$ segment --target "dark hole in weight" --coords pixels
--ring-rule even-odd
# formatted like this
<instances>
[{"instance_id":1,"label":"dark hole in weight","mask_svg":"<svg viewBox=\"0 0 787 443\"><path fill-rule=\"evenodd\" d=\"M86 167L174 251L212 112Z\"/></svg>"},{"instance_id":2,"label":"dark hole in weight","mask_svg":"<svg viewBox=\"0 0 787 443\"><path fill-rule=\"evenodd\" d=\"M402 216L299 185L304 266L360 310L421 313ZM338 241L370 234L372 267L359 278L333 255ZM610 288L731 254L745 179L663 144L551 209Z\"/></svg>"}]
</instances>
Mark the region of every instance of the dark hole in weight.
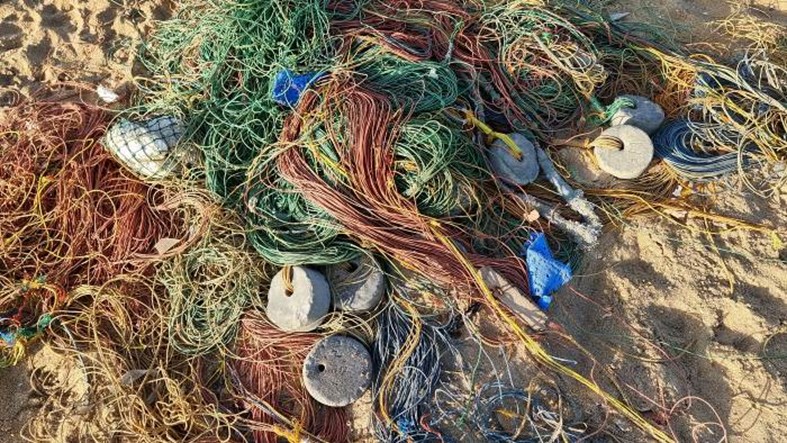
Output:
<instances>
[{"instance_id":1,"label":"dark hole in weight","mask_svg":"<svg viewBox=\"0 0 787 443\"><path fill-rule=\"evenodd\" d=\"M317 368L318 370L318 372L324 372L326 368L324 364L318 364Z\"/></svg>"},{"instance_id":2,"label":"dark hole in weight","mask_svg":"<svg viewBox=\"0 0 787 443\"><path fill-rule=\"evenodd\" d=\"M353 261L346 262L345 265L345 269L347 273L352 273L356 271L359 267L359 263L355 260L351 260Z\"/></svg>"}]
</instances>

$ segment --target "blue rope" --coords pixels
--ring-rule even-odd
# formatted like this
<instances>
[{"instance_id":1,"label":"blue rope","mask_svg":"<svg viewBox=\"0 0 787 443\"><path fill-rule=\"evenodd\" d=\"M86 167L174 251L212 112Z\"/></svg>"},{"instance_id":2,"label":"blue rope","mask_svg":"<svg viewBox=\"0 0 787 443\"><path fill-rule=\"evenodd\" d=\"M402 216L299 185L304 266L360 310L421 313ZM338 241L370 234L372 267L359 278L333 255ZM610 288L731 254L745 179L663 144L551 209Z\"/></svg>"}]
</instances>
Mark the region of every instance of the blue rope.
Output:
<instances>
[{"instance_id":1,"label":"blue rope","mask_svg":"<svg viewBox=\"0 0 787 443\"><path fill-rule=\"evenodd\" d=\"M726 146L738 146L740 136L734 132L727 130L723 126L691 122L685 119L679 119L663 126L654 136L653 140L656 155L661 158L674 170L683 177L694 181L705 181L739 171L739 167L745 169L751 162L746 150L739 159L739 152L733 152L722 154L701 153L696 151L707 151L713 149L711 140L727 141Z\"/></svg>"}]
</instances>

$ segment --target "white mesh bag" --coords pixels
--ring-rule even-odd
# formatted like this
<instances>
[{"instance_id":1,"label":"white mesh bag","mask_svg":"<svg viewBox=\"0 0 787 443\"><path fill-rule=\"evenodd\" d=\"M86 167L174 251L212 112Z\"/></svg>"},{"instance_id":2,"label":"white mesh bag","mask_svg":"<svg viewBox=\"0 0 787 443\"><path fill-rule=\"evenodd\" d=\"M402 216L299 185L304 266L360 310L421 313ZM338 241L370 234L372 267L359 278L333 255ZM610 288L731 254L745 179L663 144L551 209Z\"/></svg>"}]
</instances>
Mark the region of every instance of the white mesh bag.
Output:
<instances>
[{"instance_id":1,"label":"white mesh bag","mask_svg":"<svg viewBox=\"0 0 787 443\"><path fill-rule=\"evenodd\" d=\"M160 179L171 173L175 163L172 152L182 138L184 131L182 123L174 117L168 116L160 116L144 122L134 122L124 119L117 122L106 132L104 143L106 147L123 165L142 178L147 179Z\"/></svg>"}]
</instances>

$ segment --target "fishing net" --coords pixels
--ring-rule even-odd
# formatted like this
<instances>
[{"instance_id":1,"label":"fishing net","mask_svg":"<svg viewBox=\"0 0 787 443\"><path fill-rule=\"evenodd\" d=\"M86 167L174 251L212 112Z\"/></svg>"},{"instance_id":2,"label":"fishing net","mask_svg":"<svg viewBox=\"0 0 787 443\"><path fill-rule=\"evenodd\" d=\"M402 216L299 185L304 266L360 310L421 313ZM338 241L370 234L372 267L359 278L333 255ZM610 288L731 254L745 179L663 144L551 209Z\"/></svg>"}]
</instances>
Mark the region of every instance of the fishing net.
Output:
<instances>
[{"instance_id":1,"label":"fishing net","mask_svg":"<svg viewBox=\"0 0 787 443\"><path fill-rule=\"evenodd\" d=\"M58 350L77 360L92 389L76 397L61 396L63 386L49 386L49 411L30 432L37 441L127 438L142 441L346 441L351 438L346 409L323 407L309 396L300 377L304 358L319 339L337 332L359 336L371 345L375 367L370 404L372 434L381 441L443 441L453 426L472 438L496 441L617 437L605 421L591 422L571 402L589 401L560 387L566 383L589 396L617 421L628 420L641 438L670 442L669 426L647 419L633 407L609 370L599 382L592 357L554 323L535 336L478 272L487 265L528 298L531 278L522 253L534 233L548 236L538 246L564 265L595 244L602 226L639 213L682 209L703 220L775 235L773 229L711 214L672 194L677 186L785 160L787 103L779 65L750 57L735 69L719 65L706 57L690 57L648 28L613 21L575 2L404 0L347 0L231 1L189 1L147 39L139 54L150 75L140 80L137 102L110 126L107 112L79 102L25 101L0 119L0 305L3 310L4 365L20 360L26 342L47 332ZM348 263L366 252L378 256L391 284L384 302L367 314L333 311L316 332L290 334L276 329L262 314L270 277L280 266L309 265L318 273L326 266ZM616 111L634 104L617 96L636 93L654 98L670 120L656 137L658 160L639 178L591 186L574 176L566 151L588 157L594 140ZM516 347L549 383L526 385L500 368L446 371L444 358L462 356L456 344L460 336L477 350L479 361ZM542 175L533 183L516 185L499 180L486 158L495 143L514 159L523 154L509 133L531 140ZM69 437L59 424L88 402L106 404L111 411L90 418ZM553 355L570 347L592 368L587 374ZM465 383L453 390L445 382L452 374Z\"/></svg>"}]
</instances>

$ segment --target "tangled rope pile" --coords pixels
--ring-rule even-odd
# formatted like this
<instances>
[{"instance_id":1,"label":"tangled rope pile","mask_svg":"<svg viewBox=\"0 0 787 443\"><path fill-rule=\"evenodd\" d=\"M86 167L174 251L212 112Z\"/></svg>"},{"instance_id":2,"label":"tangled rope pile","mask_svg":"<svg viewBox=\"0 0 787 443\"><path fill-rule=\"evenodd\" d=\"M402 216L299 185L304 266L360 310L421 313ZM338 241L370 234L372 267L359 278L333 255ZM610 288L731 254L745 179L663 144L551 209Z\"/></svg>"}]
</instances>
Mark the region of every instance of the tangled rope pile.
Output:
<instances>
[{"instance_id":1,"label":"tangled rope pile","mask_svg":"<svg viewBox=\"0 0 787 443\"><path fill-rule=\"evenodd\" d=\"M41 323L40 315L49 315L67 305L69 291L80 285L100 285L121 273L150 274L155 243L162 237L180 237L178 213L160 207L164 200L162 191L137 180L116 163L99 142L110 116L98 108L82 103L40 99L21 102L4 113L0 122L0 262L3 272L0 276L0 308L4 312L3 326L11 331ZM9 342L17 354L26 340Z\"/></svg>"},{"instance_id":2,"label":"tangled rope pile","mask_svg":"<svg viewBox=\"0 0 787 443\"><path fill-rule=\"evenodd\" d=\"M75 100L23 102L0 118L0 307L3 311L4 364L19 361L25 341L47 332L54 347L74 361L89 388L69 398L66 386L54 383L41 389L57 401L46 402L47 414L34 418L29 433L37 442L94 437L148 441L346 441L359 438L345 408L325 406L310 396L303 363L324 337L343 333L371 349L370 431L380 441L451 441L450 420L458 410L471 417L463 422L474 435L494 441L535 441L615 433L599 423L595 429L578 417L563 421L564 381L601 400L610 413L630 421L643 438L671 442L671 427L645 420L626 399L551 355L541 340L561 326L533 323L528 306L542 284L531 265L533 234L546 233L558 257L536 255L545 267L595 245L603 225L639 213L680 207L695 217L774 235L776 230L713 215L674 195L675 187L739 172L744 176L756 165L783 162L787 153L787 85L783 84L784 69L764 59L747 57L736 70L684 54L665 40L571 2L514 1L384 0L185 1L177 18L161 23L139 54L150 75L140 80L137 101L122 117L168 115L187 127L181 145L194 161L155 183L143 183L124 170L101 143L110 113ZM589 157L590 149L626 150L623 140L598 135L615 115L636 105L622 94L641 94L660 104L669 120L653 138L657 159L640 176L625 180L608 175L607 186L588 186L570 174L566 151ZM493 370L450 395L465 402L444 413L434 399L449 374L444 359L458 354L458 334L484 352L518 347L554 384L544 391ZM292 267L308 265L308 290L332 287L330 266L351 266L361 256L380 257L386 297L371 309L341 310L333 292L333 313L296 305L303 288ZM275 284L310 326L286 331L265 311ZM537 164L533 180L513 182L491 157L500 154L512 169ZM506 285L494 286L479 270L493 268ZM89 402L107 410L85 418L79 411ZM486 334L474 319L482 311L496 335ZM343 282L355 292L372 291L358 282Z\"/></svg>"}]
</instances>

